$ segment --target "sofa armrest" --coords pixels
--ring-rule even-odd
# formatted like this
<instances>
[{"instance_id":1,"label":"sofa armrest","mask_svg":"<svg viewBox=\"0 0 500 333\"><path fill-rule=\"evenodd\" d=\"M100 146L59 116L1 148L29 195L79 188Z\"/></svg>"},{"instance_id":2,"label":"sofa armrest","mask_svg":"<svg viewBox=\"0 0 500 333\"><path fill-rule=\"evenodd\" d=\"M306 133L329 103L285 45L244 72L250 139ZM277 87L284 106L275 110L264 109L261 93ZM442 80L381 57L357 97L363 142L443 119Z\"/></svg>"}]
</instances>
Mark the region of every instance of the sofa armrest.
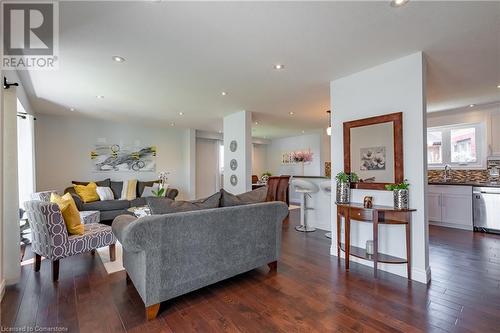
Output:
<instances>
[{"instance_id":1,"label":"sofa armrest","mask_svg":"<svg viewBox=\"0 0 500 333\"><path fill-rule=\"evenodd\" d=\"M113 220L112 225L112 230L115 236L123 246L127 247L131 250L135 250L138 251L142 249L131 240L134 240L130 237L128 237L129 233L130 233L129 226L138 219L137 217L130 215L123 214L118 216Z\"/></svg>"},{"instance_id":2,"label":"sofa armrest","mask_svg":"<svg viewBox=\"0 0 500 333\"><path fill-rule=\"evenodd\" d=\"M83 210L83 202L81 198L76 192L74 188L75 187L69 187L64 190L64 193L70 193L75 202L76 205L79 211Z\"/></svg>"},{"instance_id":3,"label":"sofa armrest","mask_svg":"<svg viewBox=\"0 0 500 333\"><path fill-rule=\"evenodd\" d=\"M164 196L170 199L175 200L179 192L177 189L173 188L167 188L166 195Z\"/></svg>"}]
</instances>

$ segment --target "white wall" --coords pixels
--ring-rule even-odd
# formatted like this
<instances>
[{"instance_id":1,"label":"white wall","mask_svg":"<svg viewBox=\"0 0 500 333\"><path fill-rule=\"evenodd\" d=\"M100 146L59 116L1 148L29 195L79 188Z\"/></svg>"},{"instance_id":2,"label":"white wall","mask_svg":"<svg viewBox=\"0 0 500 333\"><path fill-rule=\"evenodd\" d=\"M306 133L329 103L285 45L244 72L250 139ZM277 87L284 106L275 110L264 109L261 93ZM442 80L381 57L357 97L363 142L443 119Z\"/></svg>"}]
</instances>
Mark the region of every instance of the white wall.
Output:
<instances>
[{"instance_id":1,"label":"white wall","mask_svg":"<svg viewBox=\"0 0 500 333\"><path fill-rule=\"evenodd\" d=\"M500 105L487 106L478 106L474 108L455 111L432 112L427 115L427 127L433 127L469 123L484 123L486 130L485 136L488 147L488 151L487 155L500 155Z\"/></svg>"},{"instance_id":2,"label":"white wall","mask_svg":"<svg viewBox=\"0 0 500 333\"><path fill-rule=\"evenodd\" d=\"M268 171L267 156L267 144L258 144L254 143L252 149L252 175L256 175L260 178L264 172Z\"/></svg>"},{"instance_id":3,"label":"white wall","mask_svg":"<svg viewBox=\"0 0 500 333\"><path fill-rule=\"evenodd\" d=\"M427 180L425 138L426 126L424 62L422 53L416 53L331 82L331 107L333 111L332 150L332 175L343 170L343 141L342 124L348 121L396 112L403 112L404 170L404 176L410 181L410 206L418 210L413 214L412 233L412 279L425 283L430 276L430 270L428 264L428 228L426 206L426 186ZM404 230L401 226L380 226L379 251L401 257L405 257ZM388 191L352 190L352 202L362 202L364 196L373 195L375 204L393 206L392 193ZM351 243L356 246L365 247L366 240L372 239L372 224L352 222L351 231ZM332 241L331 254L336 255L336 220L336 208L334 204L335 196L332 196L332 228L334 235ZM387 265L381 264L380 268L406 277L406 265ZM371 266L371 262L359 260L363 264Z\"/></svg>"},{"instance_id":4,"label":"white wall","mask_svg":"<svg viewBox=\"0 0 500 333\"><path fill-rule=\"evenodd\" d=\"M35 141L37 172L37 191L54 189L62 192L66 187L71 186L71 180L77 180L88 181L109 178L113 180L124 180L136 178L140 180L150 180L157 179L159 171L170 171L169 184L179 190L179 198L189 198L190 151L188 147L189 129L143 127L128 123L103 121L74 115L64 116L38 115L35 124ZM156 172L92 172L90 153L99 141L108 143L152 145L157 146Z\"/></svg>"},{"instance_id":5,"label":"white wall","mask_svg":"<svg viewBox=\"0 0 500 333\"><path fill-rule=\"evenodd\" d=\"M224 189L234 194L239 194L251 190L252 156L251 118L251 112L245 111L241 111L225 116L223 122L224 132ZM237 149L234 153L230 151L230 144L234 139L237 143ZM236 159L238 165L236 170L231 170L230 163L231 159ZM238 181L236 186L231 185L230 178L233 174L237 176Z\"/></svg>"},{"instance_id":6,"label":"white wall","mask_svg":"<svg viewBox=\"0 0 500 333\"><path fill-rule=\"evenodd\" d=\"M220 141L211 139L197 138L196 141L196 198L205 198L217 192L220 188L219 157Z\"/></svg>"},{"instance_id":7,"label":"white wall","mask_svg":"<svg viewBox=\"0 0 500 333\"><path fill-rule=\"evenodd\" d=\"M269 171L274 175L301 175L301 165L295 164L283 165L281 162L282 154L288 152L300 150L306 150L310 149L313 154L313 162L304 165L304 175L311 176L319 176L324 174L324 167L322 164L323 159L321 154L322 148L322 137L320 133L315 133L283 138L273 139L267 147L267 163Z\"/></svg>"}]
</instances>

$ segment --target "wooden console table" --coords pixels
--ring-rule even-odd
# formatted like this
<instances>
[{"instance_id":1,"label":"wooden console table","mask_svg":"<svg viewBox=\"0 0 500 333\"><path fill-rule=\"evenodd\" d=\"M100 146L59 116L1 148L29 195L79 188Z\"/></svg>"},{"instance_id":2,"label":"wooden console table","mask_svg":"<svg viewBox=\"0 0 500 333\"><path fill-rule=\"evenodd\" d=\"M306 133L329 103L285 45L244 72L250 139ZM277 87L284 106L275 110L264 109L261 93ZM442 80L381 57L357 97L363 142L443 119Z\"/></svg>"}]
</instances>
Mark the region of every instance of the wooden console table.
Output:
<instances>
[{"instance_id":1,"label":"wooden console table","mask_svg":"<svg viewBox=\"0 0 500 333\"><path fill-rule=\"evenodd\" d=\"M374 275L377 276L377 262L392 264L407 264L407 276L411 281L411 215L416 209L401 210L397 210L392 207L375 205L371 208L366 208L361 204L356 203L344 204L337 203L337 250L340 261L340 251L345 251L345 264L346 270L349 270L349 261L350 255L374 262ZM406 233L406 259L397 257L382 253L378 253L378 224L405 225ZM365 249L350 245L350 228L351 218L356 221L369 222L373 224L373 239L374 247L373 255L367 254ZM343 245L340 238L341 226L341 219L343 217L345 222L344 241Z\"/></svg>"}]
</instances>

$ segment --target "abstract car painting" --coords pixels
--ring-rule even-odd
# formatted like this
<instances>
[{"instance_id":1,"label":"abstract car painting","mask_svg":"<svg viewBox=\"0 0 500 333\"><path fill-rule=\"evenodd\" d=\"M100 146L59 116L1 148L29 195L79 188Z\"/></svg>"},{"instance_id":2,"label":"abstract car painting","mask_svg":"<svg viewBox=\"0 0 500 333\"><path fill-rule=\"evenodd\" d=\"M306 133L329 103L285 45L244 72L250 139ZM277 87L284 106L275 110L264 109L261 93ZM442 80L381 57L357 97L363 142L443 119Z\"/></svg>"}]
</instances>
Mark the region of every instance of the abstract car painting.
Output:
<instances>
[{"instance_id":1,"label":"abstract car painting","mask_svg":"<svg viewBox=\"0 0 500 333\"><path fill-rule=\"evenodd\" d=\"M97 144L91 154L91 158L93 167L93 171L101 172L112 171L121 172L119 171L152 172L156 172L156 157L157 151L155 146L149 146L143 147L112 144Z\"/></svg>"}]
</instances>

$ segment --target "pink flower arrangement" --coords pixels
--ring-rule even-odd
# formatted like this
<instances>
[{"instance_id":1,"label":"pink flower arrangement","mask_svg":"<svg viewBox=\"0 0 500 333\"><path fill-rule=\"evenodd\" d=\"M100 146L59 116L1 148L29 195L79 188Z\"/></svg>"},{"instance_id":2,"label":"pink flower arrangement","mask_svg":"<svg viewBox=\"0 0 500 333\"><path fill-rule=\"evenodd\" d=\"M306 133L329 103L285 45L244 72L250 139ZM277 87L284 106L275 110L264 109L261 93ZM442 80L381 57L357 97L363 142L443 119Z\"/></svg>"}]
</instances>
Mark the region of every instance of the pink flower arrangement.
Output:
<instances>
[{"instance_id":1,"label":"pink flower arrangement","mask_svg":"<svg viewBox=\"0 0 500 333\"><path fill-rule=\"evenodd\" d=\"M313 153L310 151L297 151L291 153L291 160L296 163L305 162L311 162L313 158Z\"/></svg>"}]
</instances>

